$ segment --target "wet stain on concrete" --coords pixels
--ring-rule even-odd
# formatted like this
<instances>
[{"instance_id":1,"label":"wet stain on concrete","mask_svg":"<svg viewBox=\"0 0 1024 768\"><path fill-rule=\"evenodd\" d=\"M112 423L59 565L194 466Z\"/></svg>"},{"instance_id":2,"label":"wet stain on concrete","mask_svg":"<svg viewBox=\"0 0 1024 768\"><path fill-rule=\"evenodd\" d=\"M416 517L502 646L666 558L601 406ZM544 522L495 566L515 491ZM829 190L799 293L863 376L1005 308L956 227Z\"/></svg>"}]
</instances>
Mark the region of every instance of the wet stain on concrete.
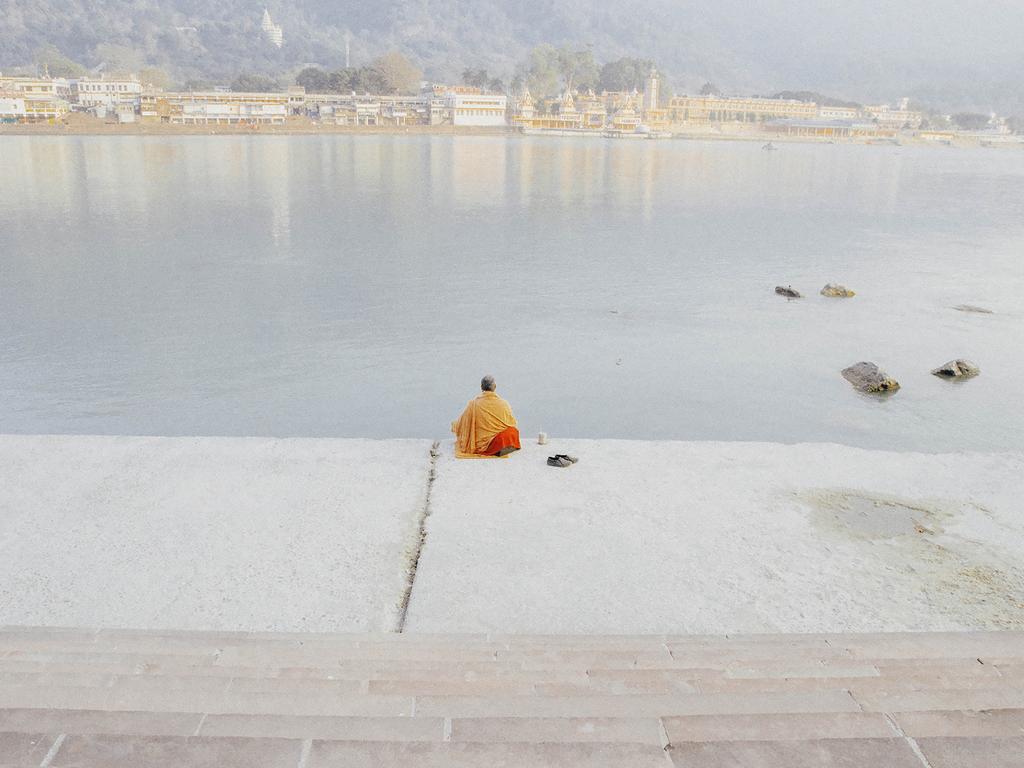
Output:
<instances>
[{"instance_id":1,"label":"wet stain on concrete","mask_svg":"<svg viewBox=\"0 0 1024 768\"><path fill-rule=\"evenodd\" d=\"M877 558L884 577L916 591L937 617L970 627L993 629L1024 629L1024 563L1018 562L995 546L966 537L960 532L975 530L991 522L991 514L982 506L966 501L910 499L849 489L811 489L796 496L807 509L810 522L824 539L854 547L863 556Z\"/></svg>"}]
</instances>

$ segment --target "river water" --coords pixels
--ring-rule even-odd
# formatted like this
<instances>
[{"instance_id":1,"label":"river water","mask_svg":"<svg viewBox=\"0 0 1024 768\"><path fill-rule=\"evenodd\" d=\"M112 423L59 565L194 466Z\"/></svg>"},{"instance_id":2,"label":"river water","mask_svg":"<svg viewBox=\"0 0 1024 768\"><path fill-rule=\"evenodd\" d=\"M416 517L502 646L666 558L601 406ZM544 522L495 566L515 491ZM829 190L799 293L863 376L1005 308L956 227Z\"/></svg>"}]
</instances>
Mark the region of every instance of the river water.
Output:
<instances>
[{"instance_id":1,"label":"river water","mask_svg":"<svg viewBox=\"0 0 1024 768\"><path fill-rule=\"evenodd\" d=\"M590 437L837 442L866 447L924 451L1023 449L1024 430L1024 152L1013 150L786 144L769 153L755 143L400 136L0 137L0 433L443 437L484 373L493 373L527 433ZM903 384L897 395L879 398L857 394L838 371L859 360L874 360ZM930 369L956 356L972 359L983 371L975 380L952 383L929 375ZM857 290L853 300L825 299L817 291L830 280ZM800 289L807 298L789 302L772 292L780 282ZM955 311L960 303L986 306L994 315Z\"/></svg>"}]
</instances>

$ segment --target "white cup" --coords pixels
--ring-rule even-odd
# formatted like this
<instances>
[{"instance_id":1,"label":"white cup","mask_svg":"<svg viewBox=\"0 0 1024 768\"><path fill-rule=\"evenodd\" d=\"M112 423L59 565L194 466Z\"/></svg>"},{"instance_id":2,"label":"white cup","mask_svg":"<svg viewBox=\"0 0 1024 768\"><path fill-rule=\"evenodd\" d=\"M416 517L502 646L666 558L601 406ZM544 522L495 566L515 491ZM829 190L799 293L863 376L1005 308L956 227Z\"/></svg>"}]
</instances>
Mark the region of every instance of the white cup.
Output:
<instances>
[{"instance_id":1,"label":"white cup","mask_svg":"<svg viewBox=\"0 0 1024 768\"><path fill-rule=\"evenodd\" d=\"M538 445L546 445L548 441L547 433L541 431L538 435Z\"/></svg>"}]
</instances>

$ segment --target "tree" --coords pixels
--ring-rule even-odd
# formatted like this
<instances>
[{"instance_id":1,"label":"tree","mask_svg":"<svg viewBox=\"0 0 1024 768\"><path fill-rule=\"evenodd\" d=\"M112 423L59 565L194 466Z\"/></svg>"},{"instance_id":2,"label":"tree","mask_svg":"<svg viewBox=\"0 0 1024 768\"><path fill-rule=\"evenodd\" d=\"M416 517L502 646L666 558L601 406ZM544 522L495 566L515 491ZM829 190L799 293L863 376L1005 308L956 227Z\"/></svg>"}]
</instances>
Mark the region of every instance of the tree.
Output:
<instances>
[{"instance_id":1,"label":"tree","mask_svg":"<svg viewBox=\"0 0 1024 768\"><path fill-rule=\"evenodd\" d=\"M602 91L617 92L627 92L635 89L641 90L647 77L654 65L653 61L642 59L624 57L617 60L604 64L600 70L599 81L599 87Z\"/></svg>"},{"instance_id":2,"label":"tree","mask_svg":"<svg viewBox=\"0 0 1024 768\"><path fill-rule=\"evenodd\" d=\"M592 51L588 48L581 50L572 50L567 45L558 50L558 64L563 80L565 90L571 92L575 90L588 90L597 87L599 78L599 72L593 57Z\"/></svg>"},{"instance_id":3,"label":"tree","mask_svg":"<svg viewBox=\"0 0 1024 768\"><path fill-rule=\"evenodd\" d=\"M53 44L40 47L34 52L34 61L40 73L47 73L51 77L77 77L85 74L85 67L63 55Z\"/></svg>"},{"instance_id":4,"label":"tree","mask_svg":"<svg viewBox=\"0 0 1024 768\"><path fill-rule=\"evenodd\" d=\"M230 89L237 92L261 92L276 91L280 90L278 82L271 78L263 75L249 74L245 73L238 76L231 84Z\"/></svg>"},{"instance_id":5,"label":"tree","mask_svg":"<svg viewBox=\"0 0 1024 768\"><path fill-rule=\"evenodd\" d=\"M298 73L295 79L296 84L303 87L309 93L324 93L330 91L330 77L327 72L317 67L306 67Z\"/></svg>"},{"instance_id":6,"label":"tree","mask_svg":"<svg viewBox=\"0 0 1024 768\"><path fill-rule=\"evenodd\" d=\"M1012 132L1016 134L1024 133L1024 115L1009 116L1006 121L1007 125Z\"/></svg>"},{"instance_id":7,"label":"tree","mask_svg":"<svg viewBox=\"0 0 1024 768\"><path fill-rule=\"evenodd\" d=\"M544 98L555 96L560 93L561 77L558 50L548 44L542 44L532 49L526 67L528 88L535 97Z\"/></svg>"},{"instance_id":8,"label":"tree","mask_svg":"<svg viewBox=\"0 0 1024 768\"><path fill-rule=\"evenodd\" d=\"M349 67L330 72L327 76L327 91L331 93L350 93L356 90L358 72L355 68Z\"/></svg>"},{"instance_id":9,"label":"tree","mask_svg":"<svg viewBox=\"0 0 1024 768\"><path fill-rule=\"evenodd\" d=\"M921 108L920 110L923 114L921 128L935 130L947 130L952 127L951 120L945 115L933 109Z\"/></svg>"},{"instance_id":10,"label":"tree","mask_svg":"<svg viewBox=\"0 0 1024 768\"><path fill-rule=\"evenodd\" d=\"M961 112L952 115L951 118L954 124L961 130L979 130L985 128L989 122L989 116L984 114L978 113Z\"/></svg>"},{"instance_id":11,"label":"tree","mask_svg":"<svg viewBox=\"0 0 1024 768\"><path fill-rule=\"evenodd\" d=\"M156 67L144 67L139 71L138 76L141 83L145 86L152 86L159 89L165 89L169 87L170 79L165 71Z\"/></svg>"},{"instance_id":12,"label":"tree","mask_svg":"<svg viewBox=\"0 0 1024 768\"><path fill-rule=\"evenodd\" d=\"M499 78L492 78L487 85L486 89L492 92L497 93L504 93L506 89L503 81Z\"/></svg>"},{"instance_id":13,"label":"tree","mask_svg":"<svg viewBox=\"0 0 1024 768\"><path fill-rule=\"evenodd\" d=\"M700 95L705 96L720 96L721 92L719 88L711 82L709 81L704 84L700 90Z\"/></svg>"},{"instance_id":14,"label":"tree","mask_svg":"<svg viewBox=\"0 0 1024 768\"><path fill-rule=\"evenodd\" d=\"M486 69L480 69L466 68L462 74L462 80L463 84L472 87L480 88L482 90L487 88L490 79Z\"/></svg>"},{"instance_id":15,"label":"tree","mask_svg":"<svg viewBox=\"0 0 1024 768\"><path fill-rule=\"evenodd\" d=\"M557 96L566 91L591 89L597 87L599 79L599 72L590 49L577 50L566 46L558 48L545 43L532 49L528 60L522 68L526 73L526 83L532 94L541 98Z\"/></svg>"},{"instance_id":16,"label":"tree","mask_svg":"<svg viewBox=\"0 0 1024 768\"><path fill-rule=\"evenodd\" d=\"M352 91L367 93L378 94L392 91L388 82L382 70L374 65L370 65L361 67L355 71L352 83Z\"/></svg>"},{"instance_id":17,"label":"tree","mask_svg":"<svg viewBox=\"0 0 1024 768\"><path fill-rule=\"evenodd\" d=\"M415 67L407 58L397 51L392 51L385 54L374 62L374 67L381 73L385 91L393 93L414 94L418 92L423 75L422 71Z\"/></svg>"}]
</instances>

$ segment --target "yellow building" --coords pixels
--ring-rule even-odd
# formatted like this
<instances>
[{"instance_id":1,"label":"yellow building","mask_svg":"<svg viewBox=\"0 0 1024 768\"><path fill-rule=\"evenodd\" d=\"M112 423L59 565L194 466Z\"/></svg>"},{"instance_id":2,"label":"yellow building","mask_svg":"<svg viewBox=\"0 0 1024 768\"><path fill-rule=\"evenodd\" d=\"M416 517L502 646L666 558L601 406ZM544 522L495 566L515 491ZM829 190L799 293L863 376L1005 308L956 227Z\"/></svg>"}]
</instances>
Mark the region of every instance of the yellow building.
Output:
<instances>
[{"instance_id":1,"label":"yellow building","mask_svg":"<svg viewBox=\"0 0 1024 768\"><path fill-rule=\"evenodd\" d=\"M52 123L66 114L68 110L66 102L46 96L34 97L16 93L0 91L0 123L34 123L47 122Z\"/></svg>"},{"instance_id":2,"label":"yellow building","mask_svg":"<svg viewBox=\"0 0 1024 768\"><path fill-rule=\"evenodd\" d=\"M829 140L842 139L893 139L897 131L874 123L837 120L780 119L768 122L764 128L780 135L798 138L813 138Z\"/></svg>"},{"instance_id":3,"label":"yellow building","mask_svg":"<svg viewBox=\"0 0 1024 768\"><path fill-rule=\"evenodd\" d=\"M48 122L52 123L66 115L69 110L69 104L66 98L68 91L67 80L13 77L0 77L0 122L30 123Z\"/></svg>"},{"instance_id":4,"label":"yellow building","mask_svg":"<svg viewBox=\"0 0 1024 768\"><path fill-rule=\"evenodd\" d=\"M294 95L290 93L224 92L214 91L192 92L162 92L147 89L140 95L140 115L143 121L185 124L284 123L294 99Z\"/></svg>"},{"instance_id":5,"label":"yellow building","mask_svg":"<svg viewBox=\"0 0 1024 768\"><path fill-rule=\"evenodd\" d=\"M818 117L818 106L813 102L752 97L727 97L708 95L706 96L677 96L670 99L667 118L674 123L689 123L704 124L714 122L760 122L777 119L797 119L812 120Z\"/></svg>"},{"instance_id":6,"label":"yellow building","mask_svg":"<svg viewBox=\"0 0 1024 768\"><path fill-rule=\"evenodd\" d=\"M574 99L571 94L566 93L558 99L545 105L545 111L538 114L528 91L520 102L512 121L513 125L527 132L533 131L560 132L581 132L586 129L585 114L577 110Z\"/></svg>"}]
</instances>

